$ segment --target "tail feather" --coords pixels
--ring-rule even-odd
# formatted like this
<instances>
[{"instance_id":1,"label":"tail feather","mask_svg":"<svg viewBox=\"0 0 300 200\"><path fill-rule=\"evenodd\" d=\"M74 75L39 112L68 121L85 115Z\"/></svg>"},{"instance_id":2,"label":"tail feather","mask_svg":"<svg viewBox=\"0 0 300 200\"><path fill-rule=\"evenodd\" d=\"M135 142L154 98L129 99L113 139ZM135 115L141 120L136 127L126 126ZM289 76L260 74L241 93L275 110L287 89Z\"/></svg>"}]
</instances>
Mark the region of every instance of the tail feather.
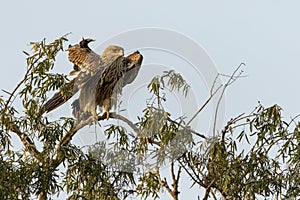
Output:
<instances>
[{"instance_id":1,"label":"tail feather","mask_svg":"<svg viewBox=\"0 0 300 200\"><path fill-rule=\"evenodd\" d=\"M77 99L71 104L72 106L73 112L72 113L74 117L78 119L80 116L80 108L79 99Z\"/></svg>"},{"instance_id":2,"label":"tail feather","mask_svg":"<svg viewBox=\"0 0 300 200\"><path fill-rule=\"evenodd\" d=\"M45 112L47 113L55 109L63 104L67 101L77 92L78 92L78 89L74 88L75 79L74 77L66 86L66 92L61 91L54 94L54 95L51 99L47 101L43 107L43 112Z\"/></svg>"}]
</instances>

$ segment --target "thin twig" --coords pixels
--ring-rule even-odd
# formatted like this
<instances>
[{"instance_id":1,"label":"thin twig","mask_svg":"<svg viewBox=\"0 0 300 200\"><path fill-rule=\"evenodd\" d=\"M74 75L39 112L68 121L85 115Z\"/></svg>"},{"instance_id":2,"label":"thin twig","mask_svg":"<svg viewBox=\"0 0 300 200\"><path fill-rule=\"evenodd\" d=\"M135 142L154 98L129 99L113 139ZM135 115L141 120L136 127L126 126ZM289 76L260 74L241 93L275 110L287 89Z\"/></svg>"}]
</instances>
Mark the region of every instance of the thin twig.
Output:
<instances>
[{"instance_id":1,"label":"thin twig","mask_svg":"<svg viewBox=\"0 0 300 200\"><path fill-rule=\"evenodd\" d=\"M169 117L168 116L167 120L173 123L174 123L179 126L183 128L187 128L187 126L183 126L183 125L173 120ZM202 138L206 139L206 136L195 131L189 128L189 129L191 132L192 133Z\"/></svg>"},{"instance_id":2,"label":"thin twig","mask_svg":"<svg viewBox=\"0 0 300 200\"><path fill-rule=\"evenodd\" d=\"M217 200L216 196L214 191L212 189L211 193L214 199L215 200Z\"/></svg>"},{"instance_id":3,"label":"thin twig","mask_svg":"<svg viewBox=\"0 0 300 200\"><path fill-rule=\"evenodd\" d=\"M240 63L240 64L235 70L227 82L224 86L217 104L215 112L214 122L213 131L213 135L215 135L216 129L218 112L221 101L223 98L225 92L228 86L234 82L240 75L240 73L238 77L237 75L237 78L233 78L236 77L235 75L241 67L245 65L245 63Z\"/></svg>"},{"instance_id":4,"label":"thin twig","mask_svg":"<svg viewBox=\"0 0 300 200\"><path fill-rule=\"evenodd\" d=\"M38 59L37 59L32 63L31 64L28 68L24 76L24 77L18 84L11 93L7 101L6 102L6 103L3 110L6 110L8 106L8 105L11 101L11 100L15 93L19 88L26 80L29 73L33 67L41 57L40 55Z\"/></svg>"},{"instance_id":5,"label":"thin twig","mask_svg":"<svg viewBox=\"0 0 300 200\"><path fill-rule=\"evenodd\" d=\"M220 73L219 75L225 77L229 78L232 76L230 75ZM243 76L236 76L232 77L236 79L237 78L245 78L249 76L245 75Z\"/></svg>"},{"instance_id":6,"label":"thin twig","mask_svg":"<svg viewBox=\"0 0 300 200\"><path fill-rule=\"evenodd\" d=\"M212 180L208 186L207 186L204 198L203 199L203 200L207 200L209 197L209 195L211 191L211 189L216 179L215 179L213 180Z\"/></svg>"},{"instance_id":7,"label":"thin twig","mask_svg":"<svg viewBox=\"0 0 300 200\"><path fill-rule=\"evenodd\" d=\"M192 167L190 166L188 161L186 160L188 159L185 159L187 164L188 164L190 169L192 169L192 170L193 174L190 172L183 162L179 159L178 160L178 161L181 167L186 171L189 176L190 177L191 177L194 182L203 187L205 187L205 185L201 179L199 179L199 178L194 170L195 169L190 168ZM186 158L186 155L181 156L184 158Z\"/></svg>"},{"instance_id":8,"label":"thin twig","mask_svg":"<svg viewBox=\"0 0 300 200\"><path fill-rule=\"evenodd\" d=\"M220 75L221 74L217 74L217 75L214 80L213 84L210 90L210 94L212 97L213 91L213 90L217 82L218 78ZM221 85L217 88L222 87L222 83Z\"/></svg>"},{"instance_id":9,"label":"thin twig","mask_svg":"<svg viewBox=\"0 0 300 200\"><path fill-rule=\"evenodd\" d=\"M288 123L286 128L284 129L287 130L288 130L288 128L292 123L293 121L296 125L297 124L296 120L295 122L296 118L300 117L300 114L299 114L294 117L290 119L292 120Z\"/></svg>"},{"instance_id":10,"label":"thin twig","mask_svg":"<svg viewBox=\"0 0 300 200\"><path fill-rule=\"evenodd\" d=\"M189 126L190 124L197 116L206 106L211 100L219 90L222 86L219 86L210 96L206 101L200 108L193 116L188 122L186 126Z\"/></svg>"}]
</instances>

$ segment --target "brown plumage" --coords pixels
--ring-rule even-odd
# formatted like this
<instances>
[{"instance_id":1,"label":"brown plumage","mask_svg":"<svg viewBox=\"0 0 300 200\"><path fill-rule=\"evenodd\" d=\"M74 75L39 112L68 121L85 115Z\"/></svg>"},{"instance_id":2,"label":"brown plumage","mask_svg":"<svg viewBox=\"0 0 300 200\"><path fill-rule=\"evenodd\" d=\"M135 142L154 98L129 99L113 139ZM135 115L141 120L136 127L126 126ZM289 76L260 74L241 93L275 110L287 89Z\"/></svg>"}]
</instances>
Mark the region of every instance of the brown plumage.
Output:
<instances>
[{"instance_id":1,"label":"brown plumage","mask_svg":"<svg viewBox=\"0 0 300 200\"><path fill-rule=\"evenodd\" d=\"M70 62L74 63L74 70L70 72L69 76L70 75L77 75L79 74L81 70L85 71L84 67L85 67L84 63L89 62L93 62L94 66L98 65L99 62L100 64L100 56L91 50L87 45L91 42L95 40L91 39L85 39L83 38L79 43L79 44L74 45L70 45L67 51L68 51L68 57ZM51 99L47 101L43 107L43 111L45 112L49 112L55 109L64 103L68 100L75 94L79 91L80 87L78 87L75 83L77 78L73 78L70 82L66 84L62 90L62 91L56 93L54 95ZM89 70L95 70L96 67L92 67L91 66Z\"/></svg>"},{"instance_id":2,"label":"brown plumage","mask_svg":"<svg viewBox=\"0 0 300 200\"><path fill-rule=\"evenodd\" d=\"M81 69L80 68L86 60L89 57L93 56L97 56L98 57L99 55L95 53L89 48L88 44L91 42L96 41L93 39L89 39L91 38L86 39L82 38L82 40L77 44L73 46L71 45L70 44L68 50L67 48L68 54L68 58L70 62L74 63L73 69L75 69L68 74L71 75L77 75Z\"/></svg>"},{"instance_id":3,"label":"brown plumage","mask_svg":"<svg viewBox=\"0 0 300 200\"><path fill-rule=\"evenodd\" d=\"M141 55L139 51L135 51L135 52L131 54L126 57L125 58L126 65L127 67L126 72L123 79L124 79L123 83L123 87L128 84L132 83L135 79L137 76L141 66L143 60L143 56Z\"/></svg>"},{"instance_id":4,"label":"brown plumage","mask_svg":"<svg viewBox=\"0 0 300 200\"><path fill-rule=\"evenodd\" d=\"M47 113L55 109L63 104L71 98L74 94L78 92L78 88L74 88L75 83L76 79L77 78L75 78L70 81L70 82L65 85L65 89L60 91L60 92L55 93L52 98L47 101L44 105L42 110ZM65 91L67 92L62 92Z\"/></svg>"},{"instance_id":5,"label":"brown plumage","mask_svg":"<svg viewBox=\"0 0 300 200\"><path fill-rule=\"evenodd\" d=\"M136 77L139 71L143 58L141 54L137 51L124 58L123 48L116 46L110 46L106 48L101 57L103 61L104 68L102 72L98 71L96 75L92 77L84 86L81 90L79 99L73 103L74 112L73 113L77 118L81 118L83 114L84 119L90 115L96 116L96 107L99 106L104 108L103 114L108 118L111 107L116 105L117 101L118 94L121 94L122 88L126 85L131 83ZM75 104L80 105L75 108Z\"/></svg>"},{"instance_id":6,"label":"brown plumage","mask_svg":"<svg viewBox=\"0 0 300 200\"><path fill-rule=\"evenodd\" d=\"M101 56L101 61L100 65L97 65L97 70L92 70L96 73L91 76L87 76L86 72L80 72L77 79L76 84L81 87L79 99L79 107L75 108L78 113L73 112L74 116L81 119L85 119L91 115L96 117L96 110L97 106L104 107L104 111L109 117L108 112L111 107L111 97L117 84L119 80L123 75L126 70L126 65L124 57L124 52L123 48L116 46L108 46L104 51ZM93 66L93 62L86 62L85 64ZM87 69L91 67L85 67Z\"/></svg>"},{"instance_id":7,"label":"brown plumage","mask_svg":"<svg viewBox=\"0 0 300 200\"><path fill-rule=\"evenodd\" d=\"M73 109L73 113L76 118L85 118L91 115L95 116L97 106L104 107L104 112L108 118L111 107L117 100L112 98L117 96L113 94L120 93L123 87L133 81L136 77L140 68L143 58L141 54L137 51L126 57L123 56L123 48L116 46L110 46L106 48L100 58L100 56L92 51L88 54L86 48L81 48L79 45L70 47L72 52L78 54L82 53L82 56L72 57L77 59L69 59L78 64L80 69L78 76L69 82L66 87L74 91L65 95L61 92L56 93L44 106L44 111L49 112L61 105L73 96L77 92L80 90L80 97L72 103ZM83 62L77 62L84 58Z\"/></svg>"}]
</instances>

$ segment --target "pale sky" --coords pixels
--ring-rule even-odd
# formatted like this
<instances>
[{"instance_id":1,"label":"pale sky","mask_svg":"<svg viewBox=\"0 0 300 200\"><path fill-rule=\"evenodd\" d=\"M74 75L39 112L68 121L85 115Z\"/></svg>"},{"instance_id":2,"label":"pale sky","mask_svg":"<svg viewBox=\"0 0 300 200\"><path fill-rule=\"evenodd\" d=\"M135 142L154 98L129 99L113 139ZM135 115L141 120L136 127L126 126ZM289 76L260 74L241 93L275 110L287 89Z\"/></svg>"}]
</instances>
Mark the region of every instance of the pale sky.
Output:
<instances>
[{"instance_id":1,"label":"pale sky","mask_svg":"<svg viewBox=\"0 0 300 200\"><path fill-rule=\"evenodd\" d=\"M251 110L258 100L267 106L277 102L285 109L287 116L296 114L299 95L297 91L297 86L300 46L300 28L299 24L300 14L298 10L300 1L231 1L190 1L178 3L171 1L133 1L88 1L84 2L68 1L52 1L48 2L34 1L6 1L1 3L1 48L2 68L6 69L0 74L0 87L7 90L11 90L16 82L20 80L24 72L25 60L21 50L28 50L27 44L31 41L39 41L45 37L49 42L56 38L69 32L73 33L69 38L71 43L76 43L83 36L95 38L100 43L117 34L134 29L146 27L154 27L170 29L183 34L191 38L204 48L216 65L220 72L230 74L241 61L246 63L245 73L249 78L242 79L230 89L227 95L227 109L229 115Z\"/></svg>"},{"instance_id":2,"label":"pale sky","mask_svg":"<svg viewBox=\"0 0 300 200\"><path fill-rule=\"evenodd\" d=\"M0 40L1 45L0 52L2 64L2 72L0 76L0 88L10 91L22 77L25 70L25 56L21 50L29 50L27 44L31 41L39 41L44 38L49 42L71 31L69 43L77 43L82 36L94 38L100 43L118 34L135 29L153 27L176 31L192 39L202 47L213 61L220 73L229 74L242 62L246 63L244 70L247 77L239 80L226 92L226 117L229 119L243 112L249 112L256 106L258 101L267 106L277 103L283 107L285 117L288 118L300 113L299 106L300 95L298 89L300 42L300 28L299 24L300 16L300 1L264 0L240 1L236 0L220 1L213 0L207 1L183 1L179 3L172 1L160 1L156 0L148 1L135 0L127 1L57 1L2 1L0 8L1 35ZM58 62L61 66L60 72L67 72L66 68L71 66L64 55L60 55ZM90 45L96 47L97 43Z\"/></svg>"}]
</instances>

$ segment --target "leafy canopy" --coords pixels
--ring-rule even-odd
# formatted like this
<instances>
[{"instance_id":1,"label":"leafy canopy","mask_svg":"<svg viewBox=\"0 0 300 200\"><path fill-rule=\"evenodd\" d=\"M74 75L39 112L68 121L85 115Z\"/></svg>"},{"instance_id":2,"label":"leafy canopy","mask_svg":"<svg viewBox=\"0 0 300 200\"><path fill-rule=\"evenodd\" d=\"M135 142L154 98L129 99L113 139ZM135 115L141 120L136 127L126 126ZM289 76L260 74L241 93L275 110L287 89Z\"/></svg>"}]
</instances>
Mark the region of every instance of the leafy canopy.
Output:
<instances>
[{"instance_id":1,"label":"leafy canopy","mask_svg":"<svg viewBox=\"0 0 300 200\"><path fill-rule=\"evenodd\" d=\"M67 95L71 90L65 85L69 81L66 75L55 73L55 57L64 50L64 43L68 39L64 36L48 44L45 39L39 42L31 42L32 53L24 52L27 57L27 72L12 92L5 92L0 98L0 151L0 199L29 199L37 196L41 199L47 199L66 191L69 199L126 199L134 196L145 199L150 198L159 198L162 191L166 191L174 199L185 198L185 194L180 194L180 177L187 176L191 179L190 185L199 188L199 198L254 199L261 197L279 199L298 199L300 192L300 143L300 123L293 119L286 122L282 116L282 107L275 105L266 108L260 104L248 115L242 114L228 121L217 137L210 137L206 134L201 134L189 126L190 122L185 120L195 117L186 115L172 120L172 114L163 106L168 103L165 90L168 89L173 92L182 92L186 97L190 87L181 75L172 70L165 72L160 76L154 77L147 87L152 96L143 111L143 115L138 117L138 121L134 122L116 113L111 114L111 124L106 127L104 133L108 142L97 142L87 148L72 144L72 137L87 124L79 126L73 117L57 116L56 120L50 120L43 113L43 106L51 93L58 90ZM23 145L20 150L12 146L12 140L14 133ZM166 165L170 167L170 174L162 174L159 168ZM212 92L207 101L196 113L198 116L216 92ZM234 74L227 80L230 84L238 78ZM156 161L150 165L145 164L150 157ZM125 124L113 123L113 119L121 120ZM227 89L228 84L220 87L215 91Z\"/></svg>"}]
</instances>

